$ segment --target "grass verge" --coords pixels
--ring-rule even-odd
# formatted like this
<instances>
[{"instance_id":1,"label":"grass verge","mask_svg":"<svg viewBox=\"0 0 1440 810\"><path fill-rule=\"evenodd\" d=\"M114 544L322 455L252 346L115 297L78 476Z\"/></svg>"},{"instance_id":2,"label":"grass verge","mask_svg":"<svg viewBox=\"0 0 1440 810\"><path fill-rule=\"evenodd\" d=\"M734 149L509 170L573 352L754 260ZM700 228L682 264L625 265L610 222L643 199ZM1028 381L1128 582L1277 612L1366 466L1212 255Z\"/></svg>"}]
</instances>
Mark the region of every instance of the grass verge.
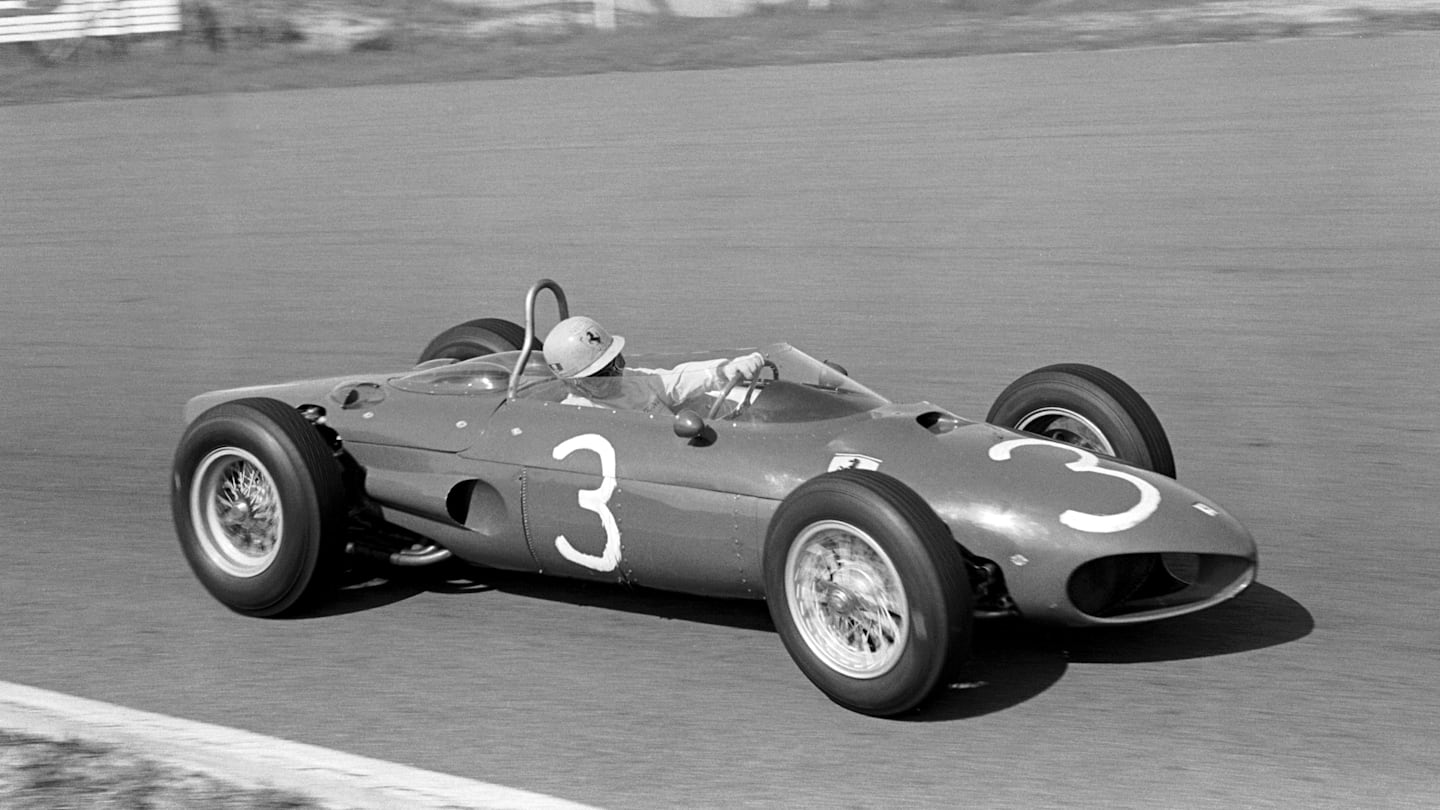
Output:
<instances>
[{"instance_id":1,"label":"grass verge","mask_svg":"<svg viewBox=\"0 0 1440 810\"><path fill-rule=\"evenodd\" d=\"M322 807L305 797L281 791L236 786L205 775L183 770L116 748L78 740L54 740L0 731L0 806L12 810L62 810L72 808L91 810L192 810L197 807L218 810L318 810Z\"/></svg>"}]
</instances>

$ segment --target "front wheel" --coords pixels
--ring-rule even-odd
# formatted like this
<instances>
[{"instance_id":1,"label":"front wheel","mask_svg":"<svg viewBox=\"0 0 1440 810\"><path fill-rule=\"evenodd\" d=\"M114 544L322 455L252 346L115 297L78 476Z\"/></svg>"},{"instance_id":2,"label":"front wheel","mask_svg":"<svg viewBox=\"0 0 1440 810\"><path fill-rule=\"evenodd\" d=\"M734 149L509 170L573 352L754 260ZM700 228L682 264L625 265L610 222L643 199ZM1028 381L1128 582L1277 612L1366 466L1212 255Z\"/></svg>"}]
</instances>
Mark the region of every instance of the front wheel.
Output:
<instances>
[{"instance_id":1,"label":"front wheel","mask_svg":"<svg viewBox=\"0 0 1440 810\"><path fill-rule=\"evenodd\" d=\"M1035 434L1052 440L1113 457L1132 465L1174 478L1176 473L1173 454L1164 429L1151 408L1133 388L1112 373L1089 365L1069 363L1047 366L1024 375L1007 387L994 402L985 420L991 424Z\"/></svg>"},{"instance_id":2,"label":"front wheel","mask_svg":"<svg viewBox=\"0 0 1440 810\"><path fill-rule=\"evenodd\" d=\"M187 429L175 454L172 477L172 513L183 553L200 582L216 599L237 612L255 616L274 616L287 612L331 586L342 565L345 500L340 466L326 441L293 407L272 399L250 398L223 403L201 414Z\"/></svg>"},{"instance_id":3,"label":"front wheel","mask_svg":"<svg viewBox=\"0 0 1440 810\"><path fill-rule=\"evenodd\" d=\"M871 470L841 470L817 477L799 487L778 508L767 535L764 563L767 605L783 643L802 672L834 702L860 713L890 717L913 709L933 693L945 674L968 653L972 612L971 595L961 552L944 524L924 500L898 480Z\"/></svg>"}]
</instances>

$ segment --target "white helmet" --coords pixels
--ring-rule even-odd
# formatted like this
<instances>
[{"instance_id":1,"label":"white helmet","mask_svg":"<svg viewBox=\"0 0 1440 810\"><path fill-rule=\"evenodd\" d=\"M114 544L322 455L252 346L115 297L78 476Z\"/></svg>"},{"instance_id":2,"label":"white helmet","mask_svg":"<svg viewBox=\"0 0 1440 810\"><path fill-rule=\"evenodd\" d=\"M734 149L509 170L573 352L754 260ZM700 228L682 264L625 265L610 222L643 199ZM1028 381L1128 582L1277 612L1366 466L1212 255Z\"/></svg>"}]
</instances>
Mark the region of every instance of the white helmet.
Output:
<instances>
[{"instance_id":1,"label":"white helmet","mask_svg":"<svg viewBox=\"0 0 1440 810\"><path fill-rule=\"evenodd\" d=\"M622 351L626 339L618 335L612 335L593 319L581 315L560 321L545 337L543 351L547 364L561 380L588 376L604 368Z\"/></svg>"}]
</instances>

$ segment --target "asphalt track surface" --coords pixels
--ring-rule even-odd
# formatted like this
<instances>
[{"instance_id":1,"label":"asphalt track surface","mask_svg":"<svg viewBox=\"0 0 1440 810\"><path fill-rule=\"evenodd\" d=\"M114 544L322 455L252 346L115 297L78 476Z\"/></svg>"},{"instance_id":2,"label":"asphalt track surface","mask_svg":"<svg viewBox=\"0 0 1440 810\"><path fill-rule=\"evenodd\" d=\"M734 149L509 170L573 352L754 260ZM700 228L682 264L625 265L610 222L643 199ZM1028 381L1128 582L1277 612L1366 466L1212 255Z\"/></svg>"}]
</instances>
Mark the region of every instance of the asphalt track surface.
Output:
<instances>
[{"instance_id":1,"label":"asphalt track surface","mask_svg":"<svg viewBox=\"0 0 1440 810\"><path fill-rule=\"evenodd\" d=\"M1440 338L1440 38L1402 37L64 104L0 109L0 526L0 679L611 807L1266 807L1420 807L1440 802L1440 697L1436 697L1437 351ZM210 600L183 565L170 524L166 481L184 399L204 389L407 364L444 325L485 314L517 318L526 285L541 275L562 280L576 309L601 317L638 346L741 344L784 339L837 361L898 400L928 399L978 417L1012 377L1050 361L1081 360L1111 368L1146 394L1168 427L1182 479L1239 514L1261 545L1260 582L1232 604L1192 617L1125 631L1048 633L1009 623L983 625L963 685L905 721L867 719L832 706L790 663L762 607L496 574L357 584L319 614L282 622L242 619Z\"/></svg>"}]
</instances>

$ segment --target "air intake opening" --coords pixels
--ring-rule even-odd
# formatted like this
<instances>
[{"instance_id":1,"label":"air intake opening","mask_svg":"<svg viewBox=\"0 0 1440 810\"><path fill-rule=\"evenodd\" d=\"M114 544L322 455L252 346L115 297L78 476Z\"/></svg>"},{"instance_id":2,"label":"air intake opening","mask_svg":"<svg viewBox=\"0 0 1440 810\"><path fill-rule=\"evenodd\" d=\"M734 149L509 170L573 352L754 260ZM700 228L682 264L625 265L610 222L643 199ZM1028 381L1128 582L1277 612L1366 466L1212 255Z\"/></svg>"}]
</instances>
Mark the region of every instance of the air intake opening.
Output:
<instances>
[{"instance_id":1,"label":"air intake opening","mask_svg":"<svg viewBox=\"0 0 1440 810\"><path fill-rule=\"evenodd\" d=\"M958 417L939 411L929 411L916 416L916 422L935 435L941 435L953 431L962 423Z\"/></svg>"}]
</instances>

